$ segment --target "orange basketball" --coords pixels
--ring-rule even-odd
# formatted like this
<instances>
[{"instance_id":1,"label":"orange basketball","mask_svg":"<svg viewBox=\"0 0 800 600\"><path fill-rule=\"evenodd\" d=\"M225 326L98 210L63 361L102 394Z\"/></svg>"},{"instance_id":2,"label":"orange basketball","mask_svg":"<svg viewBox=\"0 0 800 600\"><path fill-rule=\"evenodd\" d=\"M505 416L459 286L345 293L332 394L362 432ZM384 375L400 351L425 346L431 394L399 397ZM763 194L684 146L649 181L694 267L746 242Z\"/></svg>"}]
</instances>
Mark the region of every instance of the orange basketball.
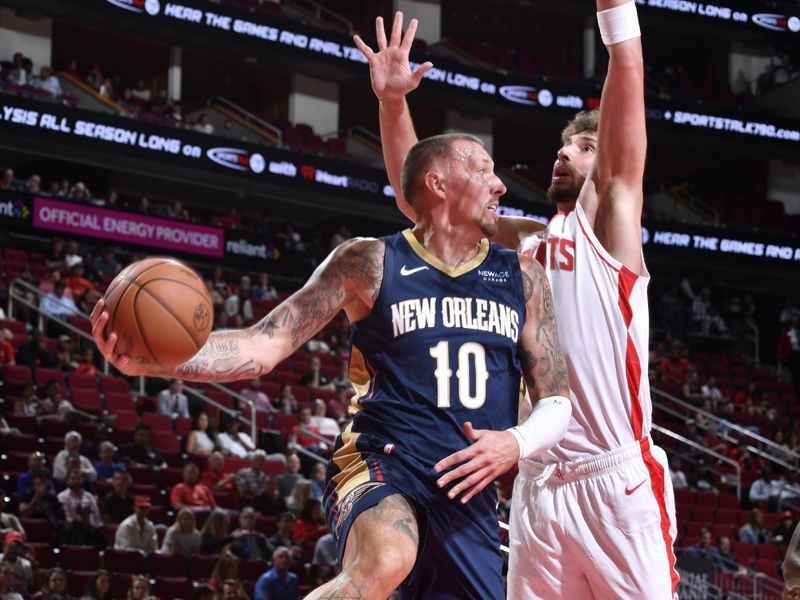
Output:
<instances>
[{"instance_id":1,"label":"orange basketball","mask_svg":"<svg viewBox=\"0 0 800 600\"><path fill-rule=\"evenodd\" d=\"M181 364L196 354L205 343L211 331L213 322L213 304L202 279L189 267L177 260L165 257L153 257L131 264L118 274L108 287L104 299L109 319L105 329L106 335L117 332L116 352L129 355L134 362L145 365L158 365L169 368Z\"/></svg>"}]
</instances>

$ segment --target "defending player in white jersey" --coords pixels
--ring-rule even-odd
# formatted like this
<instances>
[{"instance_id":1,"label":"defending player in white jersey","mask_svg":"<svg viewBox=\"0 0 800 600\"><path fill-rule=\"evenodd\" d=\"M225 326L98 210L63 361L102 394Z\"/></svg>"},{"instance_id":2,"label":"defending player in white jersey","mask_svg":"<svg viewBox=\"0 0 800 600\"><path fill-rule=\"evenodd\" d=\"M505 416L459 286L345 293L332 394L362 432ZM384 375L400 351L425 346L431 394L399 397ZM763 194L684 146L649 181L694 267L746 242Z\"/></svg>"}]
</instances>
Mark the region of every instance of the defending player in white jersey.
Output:
<instances>
[{"instance_id":1,"label":"defending player in white jersey","mask_svg":"<svg viewBox=\"0 0 800 600\"><path fill-rule=\"evenodd\" d=\"M674 500L664 452L650 441L651 407L647 377L648 311L646 292L649 276L643 260L641 239L642 183L646 151L642 52L635 4L630 0L597 0L598 19L610 59L599 112L579 113L564 131L548 195L560 210L545 230L532 220L503 218L496 241L536 256L542 261L551 283L559 336L569 369L573 417L565 438L543 457L521 462L512 500L511 553L508 581L509 599L560 598L646 598L655 600L676 598L678 578L672 546L675 538ZM397 13L388 45L380 17L377 22L379 53L373 53L357 36L355 41L369 61L373 88L380 101L381 134L388 176L396 192L399 208L413 221L416 214L399 192L400 164L416 138L405 96L418 86L430 63L424 63L412 74L407 56L416 27L414 19L402 37L402 14Z\"/></svg>"}]
</instances>

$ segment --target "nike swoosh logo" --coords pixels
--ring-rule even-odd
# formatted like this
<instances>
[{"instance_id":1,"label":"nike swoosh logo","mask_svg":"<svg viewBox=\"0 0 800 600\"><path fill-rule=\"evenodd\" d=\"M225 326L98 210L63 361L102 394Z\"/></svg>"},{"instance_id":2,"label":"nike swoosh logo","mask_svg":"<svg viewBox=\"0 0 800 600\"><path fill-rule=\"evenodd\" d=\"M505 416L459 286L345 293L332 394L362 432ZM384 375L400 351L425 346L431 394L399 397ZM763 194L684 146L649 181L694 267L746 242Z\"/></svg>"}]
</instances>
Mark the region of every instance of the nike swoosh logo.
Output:
<instances>
[{"instance_id":1,"label":"nike swoosh logo","mask_svg":"<svg viewBox=\"0 0 800 600\"><path fill-rule=\"evenodd\" d=\"M632 488L625 487L625 493L626 495L630 495L634 493L637 489L643 485L647 480L643 480L643 481L639 483L639 484Z\"/></svg>"},{"instance_id":2,"label":"nike swoosh logo","mask_svg":"<svg viewBox=\"0 0 800 600\"><path fill-rule=\"evenodd\" d=\"M407 269L405 265L401 268L400 274L403 276L408 276L420 271L425 270L426 270L430 267L426 266L423 266L412 269Z\"/></svg>"}]
</instances>

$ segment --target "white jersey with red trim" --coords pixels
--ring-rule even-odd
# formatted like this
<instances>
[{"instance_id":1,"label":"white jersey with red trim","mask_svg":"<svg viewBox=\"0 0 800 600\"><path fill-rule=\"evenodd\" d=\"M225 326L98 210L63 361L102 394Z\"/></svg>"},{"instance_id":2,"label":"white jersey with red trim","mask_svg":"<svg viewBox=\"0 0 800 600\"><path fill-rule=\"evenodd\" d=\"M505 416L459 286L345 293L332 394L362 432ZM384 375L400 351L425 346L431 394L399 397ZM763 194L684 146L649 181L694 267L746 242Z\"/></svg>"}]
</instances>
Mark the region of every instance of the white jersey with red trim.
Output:
<instances>
[{"instance_id":1,"label":"white jersey with red trim","mask_svg":"<svg viewBox=\"0 0 800 600\"><path fill-rule=\"evenodd\" d=\"M577 460L626 446L647 436L651 428L652 412L647 369L649 329L649 313L647 295L649 276L643 264L642 275L636 275L608 253L598 241L579 202L571 213L559 212L549 223L544 237L535 235L524 240L520 252L536 257L544 266L551 285L560 344L566 360L573 405L572 418L565 438L540 459L546 463Z\"/></svg>"}]
</instances>

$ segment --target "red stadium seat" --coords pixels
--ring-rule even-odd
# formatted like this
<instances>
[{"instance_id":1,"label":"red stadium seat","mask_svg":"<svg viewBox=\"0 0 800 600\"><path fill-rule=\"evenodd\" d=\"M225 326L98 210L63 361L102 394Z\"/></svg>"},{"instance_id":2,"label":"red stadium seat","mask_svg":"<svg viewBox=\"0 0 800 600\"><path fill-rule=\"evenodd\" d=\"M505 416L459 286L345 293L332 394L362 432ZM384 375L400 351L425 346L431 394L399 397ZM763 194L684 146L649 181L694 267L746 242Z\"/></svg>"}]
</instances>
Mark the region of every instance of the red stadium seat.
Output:
<instances>
[{"instance_id":1,"label":"red stadium seat","mask_svg":"<svg viewBox=\"0 0 800 600\"><path fill-rule=\"evenodd\" d=\"M70 388L74 390L76 388L98 390L97 378L93 375L73 372L67 378Z\"/></svg>"},{"instance_id":2,"label":"red stadium seat","mask_svg":"<svg viewBox=\"0 0 800 600\"><path fill-rule=\"evenodd\" d=\"M118 573L139 574L147 572L147 563L144 556L139 551L132 551L109 549L104 552L103 558L104 568L114 573Z\"/></svg>"},{"instance_id":3,"label":"red stadium seat","mask_svg":"<svg viewBox=\"0 0 800 600\"><path fill-rule=\"evenodd\" d=\"M63 373L61 370L54 368L49 368L37 367L34 373L34 381L41 394L45 390L45 386L52 380L58 381L63 391L65 388L65 381Z\"/></svg>"},{"instance_id":4,"label":"red stadium seat","mask_svg":"<svg viewBox=\"0 0 800 600\"><path fill-rule=\"evenodd\" d=\"M77 570L65 569L67 572L67 591L71 597L82 597L83 593L86 588L88 582L93 575L93 571L83 570Z\"/></svg>"},{"instance_id":5,"label":"red stadium seat","mask_svg":"<svg viewBox=\"0 0 800 600\"><path fill-rule=\"evenodd\" d=\"M191 598L193 593L193 585L191 581L185 578L164 577L156 579L154 590L155 595L161 598L170 599L176 598L187 599Z\"/></svg>"},{"instance_id":6,"label":"red stadium seat","mask_svg":"<svg viewBox=\"0 0 800 600\"><path fill-rule=\"evenodd\" d=\"M61 547L60 556L60 566L66 570L91 571L101 568L100 555L94 547L90 546L82 546L66 545Z\"/></svg>"},{"instance_id":7,"label":"red stadium seat","mask_svg":"<svg viewBox=\"0 0 800 600\"><path fill-rule=\"evenodd\" d=\"M151 576L158 577L188 577L186 560L182 557L177 555L160 554L156 553L149 556L149 572ZM167 598L184 597L177 595L168 595Z\"/></svg>"},{"instance_id":8,"label":"red stadium seat","mask_svg":"<svg viewBox=\"0 0 800 600\"><path fill-rule=\"evenodd\" d=\"M127 380L121 377L107 376L101 376L99 383L99 389L105 393L130 393L130 388Z\"/></svg>"},{"instance_id":9,"label":"red stadium seat","mask_svg":"<svg viewBox=\"0 0 800 600\"><path fill-rule=\"evenodd\" d=\"M35 519L21 518L20 521L27 534L27 538L29 542L34 543L51 544L52 540L52 529L49 523L44 519Z\"/></svg>"},{"instance_id":10,"label":"red stadium seat","mask_svg":"<svg viewBox=\"0 0 800 600\"><path fill-rule=\"evenodd\" d=\"M127 393L116 393L110 392L105 394L105 405L108 411L114 413L120 411L135 412L136 409L132 397Z\"/></svg>"}]
</instances>

